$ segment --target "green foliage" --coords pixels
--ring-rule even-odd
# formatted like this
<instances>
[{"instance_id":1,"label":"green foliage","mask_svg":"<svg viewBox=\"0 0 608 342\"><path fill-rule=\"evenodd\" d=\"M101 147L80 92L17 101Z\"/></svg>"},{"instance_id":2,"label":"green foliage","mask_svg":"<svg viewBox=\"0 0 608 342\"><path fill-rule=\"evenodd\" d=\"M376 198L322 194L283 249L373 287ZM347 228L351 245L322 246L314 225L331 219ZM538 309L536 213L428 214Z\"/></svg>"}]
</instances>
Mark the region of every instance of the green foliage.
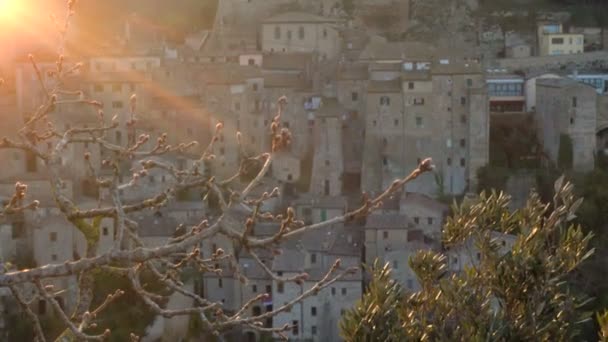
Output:
<instances>
[{"instance_id":1,"label":"green foliage","mask_svg":"<svg viewBox=\"0 0 608 342\"><path fill-rule=\"evenodd\" d=\"M484 191L501 190L505 190L507 182L512 171L507 168L501 167L485 166L477 170L478 184L478 192Z\"/></svg>"},{"instance_id":2,"label":"green foliage","mask_svg":"<svg viewBox=\"0 0 608 342\"><path fill-rule=\"evenodd\" d=\"M342 6L345 12L350 16L352 16L354 13L355 7L354 0L342 0Z\"/></svg>"},{"instance_id":3,"label":"green foliage","mask_svg":"<svg viewBox=\"0 0 608 342\"><path fill-rule=\"evenodd\" d=\"M599 333L600 341L608 341L608 310L607 310L602 314L598 313L597 318L598 322L600 326L600 331Z\"/></svg>"},{"instance_id":4,"label":"green foliage","mask_svg":"<svg viewBox=\"0 0 608 342\"><path fill-rule=\"evenodd\" d=\"M94 271L95 284L93 293L95 294L92 305L92 307L97 307L106 299L108 295L114 293L118 288L126 292L117 300L113 302L98 316L99 326L98 330L92 329L91 332L99 334L107 328L111 330L111 334L108 341L129 341L131 332L139 336L143 336L146 328L153 322L155 315L147 306L139 296L135 293L126 277L107 271L98 269ZM151 292L158 293L164 289L158 283L154 282L151 276L142 275L142 285L147 290Z\"/></svg>"},{"instance_id":5,"label":"green foliage","mask_svg":"<svg viewBox=\"0 0 608 342\"><path fill-rule=\"evenodd\" d=\"M562 170L570 170L573 165L573 150L572 141L570 137L565 134L560 134L560 140L558 154L558 167Z\"/></svg>"},{"instance_id":6,"label":"green foliage","mask_svg":"<svg viewBox=\"0 0 608 342\"><path fill-rule=\"evenodd\" d=\"M554 193L550 204L544 203L537 194L531 194L524 208L511 212L509 208L510 198L502 193L482 193L479 198L466 201L453 207L453 216L447 219L443 232L443 245L453 253L473 246L480 257L461 272L451 274L448 270L447 257L434 251L420 251L410 259L410 266L417 276L421 286L421 291L396 298L387 298L381 285L390 283L390 272L374 273L373 286L358 305L347 314L341 324L343 336L350 341L366 341L379 340L371 337L380 336L380 340L403 341L575 341L582 323L590 320L590 313L584 312L590 300L584 295L573 291L567 280L594 251L589 247L592 235L584 233L582 227L573 221L582 201L574 195L574 187L562 177L554 184Z\"/></svg>"},{"instance_id":7,"label":"green foliage","mask_svg":"<svg viewBox=\"0 0 608 342\"><path fill-rule=\"evenodd\" d=\"M399 327L399 318L397 310L402 296L401 287L391 276L391 270L388 264L381 266L377 260L371 269L367 269L373 275L373 279L362 299L357 303L355 307L345 313L340 324L341 334L346 341L382 341L397 340L404 338Z\"/></svg>"}]
</instances>

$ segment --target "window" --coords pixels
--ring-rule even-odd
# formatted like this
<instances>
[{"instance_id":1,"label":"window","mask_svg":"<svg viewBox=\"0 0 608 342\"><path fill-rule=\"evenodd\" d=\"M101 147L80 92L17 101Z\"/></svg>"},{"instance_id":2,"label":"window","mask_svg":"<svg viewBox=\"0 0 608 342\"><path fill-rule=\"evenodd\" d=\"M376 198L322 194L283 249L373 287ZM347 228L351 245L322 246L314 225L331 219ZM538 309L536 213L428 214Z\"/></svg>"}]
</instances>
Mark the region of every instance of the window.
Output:
<instances>
[{"instance_id":1,"label":"window","mask_svg":"<svg viewBox=\"0 0 608 342\"><path fill-rule=\"evenodd\" d=\"M413 289L414 285L413 287L413 280L411 279L407 279L407 285L408 289L411 289L409 290Z\"/></svg>"},{"instance_id":2,"label":"window","mask_svg":"<svg viewBox=\"0 0 608 342\"><path fill-rule=\"evenodd\" d=\"M552 38L551 41L552 44L555 44L560 45L564 43L564 38Z\"/></svg>"},{"instance_id":3,"label":"window","mask_svg":"<svg viewBox=\"0 0 608 342\"><path fill-rule=\"evenodd\" d=\"M299 27L298 32L299 39L302 40L305 38L305 32L304 27Z\"/></svg>"},{"instance_id":4,"label":"window","mask_svg":"<svg viewBox=\"0 0 608 342\"><path fill-rule=\"evenodd\" d=\"M460 139L460 145L463 149L466 145L466 140L464 139Z\"/></svg>"},{"instance_id":5,"label":"window","mask_svg":"<svg viewBox=\"0 0 608 342\"><path fill-rule=\"evenodd\" d=\"M317 328L316 326L312 326L311 329L311 334L313 335L317 335Z\"/></svg>"},{"instance_id":6,"label":"window","mask_svg":"<svg viewBox=\"0 0 608 342\"><path fill-rule=\"evenodd\" d=\"M414 98L414 105L424 105L425 103L425 99L423 98Z\"/></svg>"},{"instance_id":7,"label":"window","mask_svg":"<svg viewBox=\"0 0 608 342\"><path fill-rule=\"evenodd\" d=\"M222 146L219 150L219 154L222 155L226 154L225 153L225 148L223 147Z\"/></svg>"},{"instance_id":8,"label":"window","mask_svg":"<svg viewBox=\"0 0 608 342\"><path fill-rule=\"evenodd\" d=\"M335 287L332 287L331 290L331 294L334 295L336 294L336 290Z\"/></svg>"},{"instance_id":9,"label":"window","mask_svg":"<svg viewBox=\"0 0 608 342\"><path fill-rule=\"evenodd\" d=\"M317 308L313 306L312 308L311 306L311 316L316 316L317 314Z\"/></svg>"},{"instance_id":10,"label":"window","mask_svg":"<svg viewBox=\"0 0 608 342\"><path fill-rule=\"evenodd\" d=\"M51 232L49 235L49 239L51 242L55 242L57 239L57 233L55 232Z\"/></svg>"},{"instance_id":11,"label":"window","mask_svg":"<svg viewBox=\"0 0 608 342\"><path fill-rule=\"evenodd\" d=\"M447 158L447 165L450 166L452 165L452 159L451 158Z\"/></svg>"},{"instance_id":12,"label":"window","mask_svg":"<svg viewBox=\"0 0 608 342\"><path fill-rule=\"evenodd\" d=\"M271 294L272 292L272 286L270 285L266 285L266 288L265 289L267 294Z\"/></svg>"},{"instance_id":13,"label":"window","mask_svg":"<svg viewBox=\"0 0 608 342\"><path fill-rule=\"evenodd\" d=\"M113 101L112 103L112 107L115 109L119 109L123 108L123 102L121 101Z\"/></svg>"},{"instance_id":14,"label":"window","mask_svg":"<svg viewBox=\"0 0 608 342\"><path fill-rule=\"evenodd\" d=\"M317 261L317 257L316 253L312 253L311 256L311 264L315 264Z\"/></svg>"},{"instance_id":15,"label":"window","mask_svg":"<svg viewBox=\"0 0 608 342\"><path fill-rule=\"evenodd\" d=\"M358 100L358 92L352 92L351 94L351 98L353 102L359 101Z\"/></svg>"},{"instance_id":16,"label":"window","mask_svg":"<svg viewBox=\"0 0 608 342\"><path fill-rule=\"evenodd\" d=\"M383 234L383 239L388 239L389 237L389 233L388 231L384 231Z\"/></svg>"},{"instance_id":17,"label":"window","mask_svg":"<svg viewBox=\"0 0 608 342\"><path fill-rule=\"evenodd\" d=\"M461 158L460 161L460 165L461 167L465 167L466 163L466 162L465 158Z\"/></svg>"},{"instance_id":18,"label":"window","mask_svg":"<svg viewBox=\"0 0 608 342\"><path fill-rule=\"evenodd\" d=\"M577 97L572 97L572 107L576 108L577 106Z\"/></svg>"},{"instance_id":19,"label":"window","mask_svg":"<svg viewBox=\"0 0 608 342\"><path fill-rule=\"evenodd\" d=\"M329 180L325 180L324 183L324 192L325 196L329 196L330 194L330 182Z\"/></svg>"},{"instance_id":20,"label":"window","mask_svg":"<svg viewBox=\"0 0 608 342\"><path fill-rule=\"evenodd\" d=\"M102 230L102 234L105 236L109 235L109 231L108 227L103 227Z\"/></svg>"},{"instance_id":21,"label":"window","mask_svg":"<svg viewBox=\"0 0 608 342\"><path fill-rule=\"evenodd\" d=\"M284 283L282 282L278 282L277 285L277 292L280 293L284 293Z\"/></svg>"},{"instance_id":22,"label":"window","mask_svg":"<svg viewBox=\"0 0 608 342\"><path fill-rule=\"evenodd\" d=\"M461 105L465 105L466 103L466 99L465 97L461 97L460 101L461 103Z\"/></svg>"},{"instance_id":23,"label":"window","mask_svg":"<svg viewBox=\"0 0 608 342\"><path fill-rule=\"evenodd\" d=\"M122 142L122 132L118 131L116 131L115 134L115 140L117 144L121 144Z\"/></svg>"},{"instance_id":24,"label":"window","mask_svg":"<svg viewBox=\"0 0 608 342\"><path fill-rule=\"evenodd\" d=\"M240 107L240 102L235 102L234 107L235 111L240 111L241 105Z\"/></svg>"},{"instance_id":25,"label":"window","mask_svg":"<svg viewBox=\"0 0 608 342\"><path fill-rule=\"evenodd\" d=\"M453 257L452 262L455 266L458 262L458 258L457 257Z\"/></svg>"},{"instance_id":26,"label":"window","mask_svg":"<svg viewBox=\"0 0 608 342\"><path fill-rule=\"evenodd\" d=\"M413 90L414 88L414 82L408 82L408 89Z\"/></svg>"},{"instance_id":27,"label":"window","mask_svg":"<svg viewBox=\"0 0 608 342\"><path fill-rule=\"evenodd\" d=\"M257 291L257 285L253 284L255 285L252 285L252 291L253 293L257 293L258 289Z\"/></svg>"},{"instance_id":28,"label":"window","mask_svg":"<svg viewBox=\"0 0 608 342\"><path fill-rule=\"evenodd\" d=\"M414 220L415 224L419 224L420 222L420 221L419 217L414 217Z\"/></svg>"},{"instance_id":29,"label":"window","mask_svg":"<svg viewBox=\"0 0 608 342\"><path fill-rule=\"evenodd\" d=\"M377 121L375 120L373 120L372 123L375 128L377 125Z\"/></svg>"},{"instance_id":30,"label":"window","mask_svg":"<svg viewBox=\"0 0 608 342\"><path fill-rule=\"evenodd\" d=\"M399 121L400 120L396 119L394 121L394 126L399 126Z\"/></svg>"},{"instance_id":31,"label":"window","mask_svg":"<svg viewBox=\"0 0 608 342\"><path fill-rule=\"evenodd\" d=\"M115 92L121 92L122 90L122 86L119 84L116 84L112 85L112 91Z\"/></svg>"},{"instance_id":32,"label":"window","mask_svg":"<svg viewBox=\"0 0 608 342\"><path fill-rule=\"evenodd\" d=\"M478 261L479 260L481 259L481 255L478 251L478 253L476 253L476 257Z\"/></svg>"},{"instance_id":33,"label":"window","mask_svg":"<svg viewBox=\"0 0 608 342\"><path fill-rule=\"evenodd\" d=\"M56 254L52 254L51 256L51 260L53 261L57 261L58 257Z\"/></svg>"},{"instance_id":34,"label":"window","mask_svg":"<svg viewBox=\"0 0 608 342\"><path fill-rule=\"evenodd\" d=\"M298 321L296 320L295 319L292 323L292 333L293 335L297 335L299 334L299 330Z\"/></svg>"},{"instance_id":35,"label":"window","mask_svg":"<svg viewBox=\"0 0 608 342\"><path fill-rule=\"evenodd\" d=\"M473 80L471 79L466 79L466 83L467 87L472 87L473 83Z\"/></svg>"},{"instance_id":36,"label":"window","mask_svg":"<svg viewBox=\"0 0 608 342\"><path fill-rule=\"evenodd\" d=\"M223 280L222 278L218 278L218 286L219 288L223 288Z\"/></svg>"},{"instance_id":37,"label":"window","mask_svg":"<svg viewBox=\"0 0 608 342\"><path fill-rule=\"evenodd\" d=\"M341 290L341 294L344 295L348 294L347 293L347 288L342 288Z\"/></svg>"},{"instance_id":38,"label":"window","mask_svg":"<svg viewBox=\"0 0 608 342\"><path fill-rule=\"evenodd\" d=\"M433 223L433 219L432 217L428 217L427 219L427 223L430 225L434 224Z\"/></svg>"},{"instance_id":39,"label":"window","mask_svg":"<svg viewBox=\"0 0 608 342\"><path fill-rule=\"evenodd\" d=\"M461 123L465 124L467 123L467 119L466 115L462 115L460 119Z\"/></svg>"},{"instance_id":40,"label":"window","mask_svg":"<svg viewBox=\"0 0 608 342\"><path fill-rule=\"evenodd\" d=\"M387 166L388 165L388 161L387 157L383 157L382 162L384 166Z\"/></svg>"},{"instance_id":41,"label":"window","mask_svg":"<svg viewBox=\"0 0 608 342\"><path fill-rule=\"evenodd\" d=\"M102 92L104 91L104 87L103 84L95 84L94 87L94 91L97 92Z\"/></svg>"},{"instance_id":42,"label":"window","mask_svg":"<svg viewBox=\"0 0 608 342\"><path fill-rule=\"evenodd\" d=\"M574 118L571 117L570 120L570 124L573 125L574 123Z\"/></svg>"},{"instance_id":43,"label":"window","mask_svg":"<svg viewBox=\"0 0 608 342\"><path fill-rule=\"evenodd\" d=\"M274 38L277 40L281 38L281 28L278 26L276 26L274 30Z\"/></svg>"},{"instance_id":44,"label":"window","mask_svg":"<svg viewBox=\"0 0 608 342\"><path fill-rule=\"evenodd\" d=\"M381 96L383 97L380 97L380 105L384 105L389 106L390 104L390 97L385 96Z\"/></svg>"},{"instance_id":45,"label":"window","mask_svg":"<svg viewBox=\"0 0 608 342\"><path fill-rule=\"evenodd\" d=\"M422 128L424 127L423 122L423 121L422 117L416 117L416 127L418 128Z\"/></svg>"},{"instance_id":46,"label":"window","mask_svg":"<svg viewBox=\"0 0 608 342\"><path fill-rule=\"evenodd\" d=\"M323 37L325 40L328 36L328 32L327 29L324 28L322 32Z\"/></svg>"},{"instance_id":47,"label":"window","mask_svg":"<svg viewBox=\"0 0 608 342\"><path fill-rule=\"evenodd\" d=\"M399 261L395 260L393 262L393 269L398 269L398 262Z\"/></svg>"},{"instance_id":48,"label":"window","mask_svg":"<svg viewBox=\"0 0 608 342\"><path fill-rule=\"evenodd\" d=\"M287 39L290 40L292 39L292 32L293 31L289 30L287 32Z\"/></svg>"}]
</instances>

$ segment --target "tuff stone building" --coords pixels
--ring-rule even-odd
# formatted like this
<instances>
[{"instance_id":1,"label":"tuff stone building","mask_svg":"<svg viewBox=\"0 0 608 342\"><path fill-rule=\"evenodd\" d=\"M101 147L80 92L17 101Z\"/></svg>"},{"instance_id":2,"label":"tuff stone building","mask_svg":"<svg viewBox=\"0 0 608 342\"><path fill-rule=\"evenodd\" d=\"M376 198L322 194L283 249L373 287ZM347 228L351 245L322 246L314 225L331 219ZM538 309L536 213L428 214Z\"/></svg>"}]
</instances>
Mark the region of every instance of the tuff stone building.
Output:
<instances>
[{"instance_id":1,"label":"tuff stone building","mask_svg":"<svg viewBox=\"0 0 608 342\"><path fill-rule=\"evenodd\" d=\"M268 18L262 22L261 31L261 44L263 52L313 52L318 54L322 60L335 58L340 52L341 40L337 26L340 26L340 20L324 17L302 12L287 12Z\"/></svg>"},{"instance_id":2,"label":"tuff stone building","mask_svg":"<svg viewBox=\"0 0 608 342\"><path fill-rule=\"evenodd\" d=\"M316 111L314 134L315 148L313 158L312 179L311 181L310 192L318 196L339 196L342 192L342 180L344 168L342 145L342 117L344 110L335 99L322 99L320 110Z\"/></svg>"},{"instance_id":3,"label":"tuff stone building","mask_svg":"<svg viewBox=\"0 0 608 342\"><path fill-rule=\"evenodd\" d=\"M403 66L403 71L398 79L387 81L371 81L368 88L366 128L366 142L363 167L362 186L364 191L378 191L417 166L421 159L428 156L432 157L437 168L438 178L428 174L413 182L410 189L414 192L419 192L434 196L438 193L459 194L474 188L476 181L476 171L488 162L489 123L487 94L484 77L479 63L473 60L441 58L432 64L407 62Z\"/></svg>"},{"instance_id":4,"label":"tuff stone building","mask_svg":"<svg viewBox=\"0 0 608 342\"><path fill-rule=\"evenodd\" d=\"M537 94L536 117L538 133L541 138L545 151L553 163L558 163L560 144L568 144L563 140L567 137L571 140L573 163L572 167L579 172L584 172L592 170L595 164L595 153L597 146L596 138L597 120L597 93L594 88L570 79L542 79L537 81Z\"/></svg>"},{"instance_id":5,"label":"tuff stone building","mask_svg":"<svg viewBox=\"0 0 608 342\"><path fill-rule=\"evenodd\" d=\"M321 279L337 259L341 260L339 270L359 265L361 261L360 256L361 246L359 240L361 231L353 227L336 227L326 232L323 240L320 244L318 238L311 234L303 236L300 240L288 244L280 258L276 258L272 265L273 271L279 272L279 276L288 277L305 272L309 274L309 278L300 285L292 283L273 282L273 307L279 307L288 303L294 298L310 288ZM339 321L342 314L353 305L362 296L362 276L361 272L355 272L336 282L329 287L322 290L315 296L306 298L303 302L295 304L290 309L280 314L273 319L273 327L281 327L287 324L294 325L287 335L292 341L339 341Z\"/></svg>"}]
</instances>

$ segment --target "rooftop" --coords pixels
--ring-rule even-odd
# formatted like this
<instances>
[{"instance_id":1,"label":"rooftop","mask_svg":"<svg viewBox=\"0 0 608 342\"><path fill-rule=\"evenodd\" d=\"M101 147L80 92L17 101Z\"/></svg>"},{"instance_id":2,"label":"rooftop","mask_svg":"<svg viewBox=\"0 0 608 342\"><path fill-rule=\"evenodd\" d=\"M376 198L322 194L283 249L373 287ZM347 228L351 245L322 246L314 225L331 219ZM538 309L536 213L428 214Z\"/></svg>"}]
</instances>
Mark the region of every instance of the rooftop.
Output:
<instances>
[{"instance_id":1,"label":"rooftop","mask_svg":"<svg viewBox=\"0 0 608 342\"><path fill-rule=\"evenodd\" d=\"M335 23L340 22L340 20L333 18L324 17L304 12L286 12L269 18L263 21L264 24L271 23L327 23Z\"/></svg>"},{"instance_id":2,"label":"rooftop","mask_svg":"<svg viewBox=\"0 0 608 342\"><path fill-rule=\"evenodd\" d=\"M392 213L374 213L368 216L365 228L368 229L409 229L415 227L414 223L407 215L398 213L390 212Z\"/></svg>"},{"instance_id":3,"label":"rooftop","mask_svg":"<svg viewBox=\"0 0 608 342\"><path fill-rule=\"evenodd\" d=\"M293 70L302 71L306 69L308 65L310 65L312 61L312 53L268 53L263 56L263 60L262 65L263 69L272 70Z\"/></svg>"},{"instance_id":4,"label":"rooftop","mask_svg":"<svg viewBox=\"0 0 608 342\"><path fill-rule=\"evenodd\" d=\"M368 65L364 64L356 64L354 65L346 66L341 68L338 72L338 80L366 80L369 78L369 74Z\"/></svg>"},{"instance_id":5,"label":"rooftop","mask_svg":"<svg viewBox=\"0 0 608 342\"><path fill-rule=\"evenodd\" d=\"M399 78L394 80L386 81L369 81L368 93L401 93L401 81Z\"/></svg>"}]
</instances>

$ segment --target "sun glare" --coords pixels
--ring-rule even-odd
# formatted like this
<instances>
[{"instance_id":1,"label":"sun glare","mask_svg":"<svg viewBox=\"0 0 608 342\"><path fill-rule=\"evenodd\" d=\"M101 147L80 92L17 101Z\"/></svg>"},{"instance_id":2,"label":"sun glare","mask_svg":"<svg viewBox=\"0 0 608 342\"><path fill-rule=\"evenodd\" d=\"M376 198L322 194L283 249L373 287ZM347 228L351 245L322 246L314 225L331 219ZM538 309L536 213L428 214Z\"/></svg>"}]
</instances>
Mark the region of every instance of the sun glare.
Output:
<instances>
[{"instance_id":1,"label":"sun glare","mask_svg":"<svg viewBox=\"0 0 608 342\"><path fill-rule=\"evenodd\" d=\"M3 21L0 25L4 25L7 20L13 23L17 22L19 20L19 16L23 14L22 12L24 9L23 0L0 0L0 17Z\"/></svg>"}]
</instances>

